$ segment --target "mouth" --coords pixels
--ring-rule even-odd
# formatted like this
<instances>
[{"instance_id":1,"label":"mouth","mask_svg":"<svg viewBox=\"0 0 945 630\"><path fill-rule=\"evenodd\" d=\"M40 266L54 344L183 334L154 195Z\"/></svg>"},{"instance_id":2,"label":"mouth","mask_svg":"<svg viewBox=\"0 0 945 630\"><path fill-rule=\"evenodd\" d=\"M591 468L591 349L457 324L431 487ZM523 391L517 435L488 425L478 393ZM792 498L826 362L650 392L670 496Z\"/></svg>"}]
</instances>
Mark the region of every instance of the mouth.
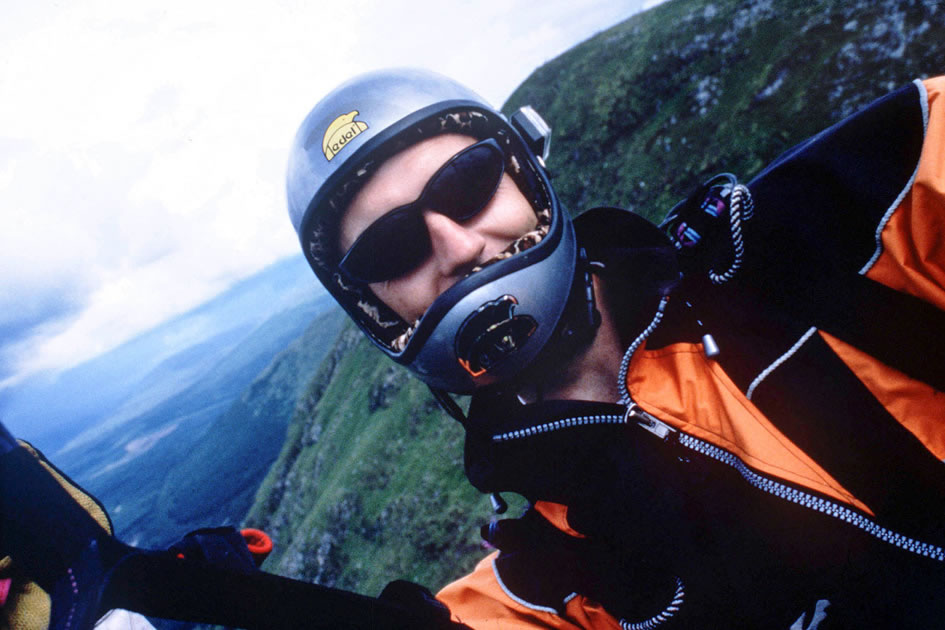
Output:
<instances>
[{"instance_id":1,"label":"mouth","mask_svg":"<svg viewBox=\"0 0 945 630\"><path fill-rule=\"evenodd\" d=\"M472 268L466 277L478 272L496 263L527 250L536 245L547 235L550 225L545 223L541 223L533 230L528 232L514 241L508 246L500 252Z\"/></svg>"},{"instance_id":2,"label":"mouth","mask_svg":"<svg viewBox=\"0 0 945 630\"><path fill-rule=\"evenodd\" d=\"M547 234L550 228L550 221L541 216L546 213L550 220L550 212L539 213L539 223L537 227L521 236L501 251L472 268L464 277L464 279L488 267L529 249L538 244ZM405 348L420 322L418 317L403 333L392 340L391 346L394 351L399 352Z\"/></svg>"}]
</instances>

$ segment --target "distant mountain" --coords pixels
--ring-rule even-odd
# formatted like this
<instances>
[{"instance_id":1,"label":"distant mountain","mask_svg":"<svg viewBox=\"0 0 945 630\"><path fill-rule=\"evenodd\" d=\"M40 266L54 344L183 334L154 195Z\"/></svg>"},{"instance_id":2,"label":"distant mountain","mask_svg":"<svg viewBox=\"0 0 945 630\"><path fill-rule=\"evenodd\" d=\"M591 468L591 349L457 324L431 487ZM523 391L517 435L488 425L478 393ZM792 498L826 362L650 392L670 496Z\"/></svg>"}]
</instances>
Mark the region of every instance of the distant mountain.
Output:
<instances>
[{"instance_id":1,"label":"distant mountain","mask_svg":"<svg viewBox=\"0 0 945 630\"><path fill-rule=\"evenodd\" d=\"M105 503L121 538L147 546L161 546L198 527L239 522L248 510L258 486L281 447L295 404L337 336L344 319L340 310L317 283L302 256L295 256L270 266L195 309L49 381L36 380L3 395L4 422L18 435L43 448L56 464Z\"/></svg>"},{"instance_id":2,"label":"distant mountain","mask_svg":"<svg viewBox=\"0 0 945 630\"><path fill-rule=\"evenodd\" d=\"M785 149L887 91L916 78L945 71L945 11L938 2L751 0L671 0L601 33L539 68L515 91L504 108L507 113L529 102L548 120L554 131L549 164L557 191L574 212L599 204L628 206L655 220L711 174L731 170L745 181ZM488 503L462 479L462 429L438 409L420 383L380 355L349 326L296 407L283 449L260 487L246 523L269 530L278 547L265 566L268 570L375 595L388 580L413 579L435 589L466 571L485 553L479 542L478 527L490 519Z\"/></svg>"},{"instance_id":3,"label":"distant mountain","mask_svg":"<svg viewBox=\"0 0 945 630\"><path fill-rule=\"evenodd\" d=\"M274 264L255 275L238 283L214 299L147 332L102 355L55 376L39 375L17 386L0 391L0 417L14 434L31 441L51 455L89 428L95 430L120 424L187 388L241 344L256 328L273 316L325 294L315 280L302 256L294 256ZM296 327L293 337L305 327Z\"/></svg>"},{"instance_id":4,"label":"distant mountain","mask_svg":"<svg viewBox=\"0 0 945 630\"><path fill-rule=\"evenodd\" d=\"M239 523L251 505L256 490L278 454L296 403L334 342L344 320L341 310L328 304L325 295L315 303L304 305L270 319L202 379L157 407L91 439L81 446L61 453L56 462L103 502L114 519L117 534L127 541L146 546L162 546L199 527ZM301 326L305 332L286 338L288 319ZM245 361L248 350L257 347L253 361Z\"/></svg>"}]
</instances>

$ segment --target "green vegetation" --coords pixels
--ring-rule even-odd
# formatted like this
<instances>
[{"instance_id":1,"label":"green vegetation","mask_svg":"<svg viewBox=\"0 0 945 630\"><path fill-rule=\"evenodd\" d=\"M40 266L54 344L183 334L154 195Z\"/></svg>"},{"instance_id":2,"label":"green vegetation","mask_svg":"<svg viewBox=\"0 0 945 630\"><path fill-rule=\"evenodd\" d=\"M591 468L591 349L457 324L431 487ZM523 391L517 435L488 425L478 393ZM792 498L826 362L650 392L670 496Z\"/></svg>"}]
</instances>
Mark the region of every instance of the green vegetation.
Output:
<instances>
[{"instance_id":1,"label":"green vegetation","mask_svg":"<svg viewBox=\"0 0 945 630\"><path fill-rule=\"evenodd\" d=\"M391 580L404 577L424 584L439 585L467 569L484 553L478 533L479 524L489 519L489 502L464 481L462 466L462 428L439 410L425 386L377 352L352 325L345 329L298 408L289 428L286 445L261 487L246 524L264 529L272 535L277 547L264 568L270 571L376 595Z\"/></svg>"},{"instance_id":2,"label":"green vegetation","mask_svg":"<svg viewBox=\"0 0 945 630\"><path fill-rule=\"evenodd\" d=\"M512 95L504 108L507 113L529 103L550 122L554 132L549 163L556 189L574 214L599 204L627 207L653 220L660 220L676 202L703 181L724 170L746 181L782 151L891 90L917 78L945 72L944 15L940 2L767 0L697 2L690 0L672 0L609 29L536 70Z\"/></svg>"}]
</instances>

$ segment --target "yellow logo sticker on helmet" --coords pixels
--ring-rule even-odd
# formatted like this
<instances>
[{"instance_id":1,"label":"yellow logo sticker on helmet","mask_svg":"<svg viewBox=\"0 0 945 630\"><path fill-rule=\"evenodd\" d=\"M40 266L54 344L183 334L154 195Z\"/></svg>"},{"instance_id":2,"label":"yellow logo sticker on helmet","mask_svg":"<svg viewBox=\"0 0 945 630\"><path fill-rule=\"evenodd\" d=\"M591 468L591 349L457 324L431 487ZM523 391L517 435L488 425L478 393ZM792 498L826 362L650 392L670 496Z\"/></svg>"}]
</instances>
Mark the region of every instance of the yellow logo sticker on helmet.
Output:
<instances>
[{"instance_id":1,"label":"yellow logo sticker on helmet","mask_svg":"<svg viewBox=\"0 0 945 630\"><path fill-rule=\"evenodd\" d=\"M359 113L356 109L348 113L338 116L328 127L324 135L323 142L323 151L326 158L329 161L355 137L364 131L368 129L368 125L363 122L353 120Z\"/></svg>"}]
</instances>

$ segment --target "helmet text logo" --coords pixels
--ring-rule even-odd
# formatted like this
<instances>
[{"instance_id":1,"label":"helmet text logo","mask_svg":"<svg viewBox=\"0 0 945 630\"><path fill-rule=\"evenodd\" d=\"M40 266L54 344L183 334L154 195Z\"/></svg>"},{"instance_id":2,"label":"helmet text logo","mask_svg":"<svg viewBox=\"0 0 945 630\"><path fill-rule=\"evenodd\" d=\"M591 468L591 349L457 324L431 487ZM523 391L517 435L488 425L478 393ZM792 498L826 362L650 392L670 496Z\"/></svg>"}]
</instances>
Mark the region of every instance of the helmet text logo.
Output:
<instances>
[{"instance_id":1,"label":"helmet text logo","mask_svg":"<svg viewBox=\"0 0 945 630\"><path fill-rule=\"evenodd\" d=\"M341 115L334 119L325 132L322 145L325 157L329 161L354 138L362 132L368 129L368 124L353 119L360 113L356 110L347 113Z\"/></svg>"},{"instance_id":2,"label":"helmet text logo","mask_svg":"<svg viewBox=\"0 0 945 630\"><path fill-rule=\"evenodd\" d=\"M524 345L537 328L537 321L532 316L513 314L518 302L513 295L504 295L499 298L484 304L466 318L459 330L455 342L455 351L459 364L474 378L481 376Z\"/></svg>"}]
</instances>

